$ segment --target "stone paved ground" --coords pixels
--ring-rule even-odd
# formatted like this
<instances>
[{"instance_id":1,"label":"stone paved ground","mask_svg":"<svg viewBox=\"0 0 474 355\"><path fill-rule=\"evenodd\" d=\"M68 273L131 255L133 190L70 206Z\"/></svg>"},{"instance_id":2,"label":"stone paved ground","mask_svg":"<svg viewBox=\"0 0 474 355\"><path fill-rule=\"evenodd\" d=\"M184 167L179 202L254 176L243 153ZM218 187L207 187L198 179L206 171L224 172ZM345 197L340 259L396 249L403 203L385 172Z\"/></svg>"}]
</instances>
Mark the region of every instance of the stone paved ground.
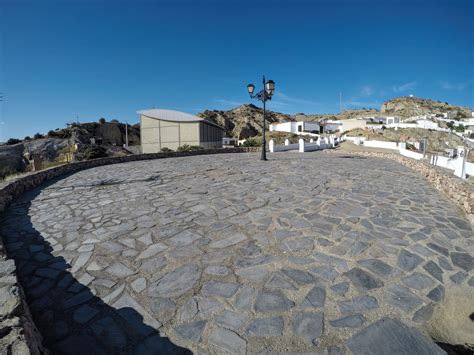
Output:
<instances>
[{"instance_id":1,"label":"stone paved ground","mask_svg":"<svg viewBox=\"0 0 474 355\"><path fill-rule=\"evenodd\" d=\"M2 216L0 231L4 237L10 256L15 258L32 312L49 348L58 353L160 353L186 352L185 348L202 353L252 353L271 350L297 352L326 350L330 353L343 353L361 346L358 339L371 339L370 332L361 330L385 316L398 319L411 326L421 325L430 318L434 305L443 299L446 288L453 284L474 286L473 233L469 224L449 201L427 185L422 177L392 161L337 155L278 153L265 163L259 162L257 154L233 154L191 157L129 163L84 170L31 192L15 202Z\"/></svg>"}]
</instances>

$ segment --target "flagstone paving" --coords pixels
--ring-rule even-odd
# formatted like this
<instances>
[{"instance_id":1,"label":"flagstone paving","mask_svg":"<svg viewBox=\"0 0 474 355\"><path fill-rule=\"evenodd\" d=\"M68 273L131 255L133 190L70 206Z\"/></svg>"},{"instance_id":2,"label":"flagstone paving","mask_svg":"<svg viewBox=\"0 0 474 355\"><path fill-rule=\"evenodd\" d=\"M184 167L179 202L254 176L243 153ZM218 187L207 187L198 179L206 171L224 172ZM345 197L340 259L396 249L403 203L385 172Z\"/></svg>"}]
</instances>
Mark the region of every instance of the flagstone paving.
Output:
<instances>
[{"instance_id":1,"label":"flagstone paving","mask_svg":"<svg viewBox=\"0 0 474 355\"><path fill-rule=\"evenodd\" d=\"M442 302L446 288L455 283L474 288L473 231L458 209L430 186L424 178L393 161L317 153L271 155L268 162L259 162L257 154L226 154L134 162L84 170L36 189L14 202L2 216L0 229L10 257L15 259L30 308L47 346L55 353L185 353L189 350L200 353L253 353L262 351L346 353L369 346L375 333L394 341L390 334L411 332L397 324L399 320L411 327L420 325L429 320L437 302ZM431 354L435 351L422 341Z\"/></svg>"}]
</instances>

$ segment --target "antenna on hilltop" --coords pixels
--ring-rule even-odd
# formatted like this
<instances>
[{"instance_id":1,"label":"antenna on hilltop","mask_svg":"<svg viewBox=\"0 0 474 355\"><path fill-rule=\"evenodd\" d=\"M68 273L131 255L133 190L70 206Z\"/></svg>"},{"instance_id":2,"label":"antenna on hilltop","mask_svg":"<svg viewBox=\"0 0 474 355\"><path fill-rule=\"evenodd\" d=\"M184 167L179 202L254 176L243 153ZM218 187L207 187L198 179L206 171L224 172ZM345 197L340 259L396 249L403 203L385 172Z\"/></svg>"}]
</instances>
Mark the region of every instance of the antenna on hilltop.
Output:
<instances>
[{"instance_id":1,"label":"antenna on hilltop","mask_svg":"<svg viewBox=\"0 0 474 355\"><path fill-rule=\"evenodd\" d=\"M77 113L76 118L76 122L79 123L79 116Z\"/></svg>"},{"instance_id":2,"label":"antenna on hilltop","mask_svg":"<svg viewBox=\"0 0 474 355\"><path fill-rule=\"evenodd\" d=\"M339 93L340 105L340 113L344 112L343 111L342 95L342 93Z\"/></svg>"}]
</instances>

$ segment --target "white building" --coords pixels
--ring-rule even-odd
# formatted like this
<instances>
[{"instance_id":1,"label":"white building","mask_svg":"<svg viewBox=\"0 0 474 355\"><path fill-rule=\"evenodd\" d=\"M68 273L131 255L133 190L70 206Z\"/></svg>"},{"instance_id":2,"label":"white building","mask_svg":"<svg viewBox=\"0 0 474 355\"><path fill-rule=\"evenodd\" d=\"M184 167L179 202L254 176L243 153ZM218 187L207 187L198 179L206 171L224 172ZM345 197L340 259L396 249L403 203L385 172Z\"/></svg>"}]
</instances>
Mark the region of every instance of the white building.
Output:
<instances>
[{"instance_id":1,"label":"white building","mask_svg":"<svg viewBox=\"0 0 474 355\"><path fill-rule=\"evenodd\" d=\"M430 120L417 120L416 122L417 128L430 129L437 130L439 127L437 123Z\"/></svg>"},{"instance_id":2,"label":"white building","mask_svg":"<svg viewBox=\"0 0 474 355\"><path fill-rule=\"evenodd\" d=\"M306 121L291 121L293 122L273 123L269 126L270 131L283 132L297 134L311 133L320 134L321 127L318 122Z\"/></svg>"}]
</instances>

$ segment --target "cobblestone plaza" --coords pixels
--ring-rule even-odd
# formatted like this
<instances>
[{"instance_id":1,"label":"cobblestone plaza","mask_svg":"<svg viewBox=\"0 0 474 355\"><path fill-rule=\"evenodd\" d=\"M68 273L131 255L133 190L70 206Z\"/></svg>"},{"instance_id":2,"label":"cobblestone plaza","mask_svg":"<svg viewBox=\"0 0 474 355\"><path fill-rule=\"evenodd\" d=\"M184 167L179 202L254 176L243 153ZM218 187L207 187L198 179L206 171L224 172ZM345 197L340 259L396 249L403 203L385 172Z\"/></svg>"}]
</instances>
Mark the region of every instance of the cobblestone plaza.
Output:
<instances>
[{"instance_id":1,"label":"cobblestone plaza","mask_svg":"<svg viewBox=\"0 0 474 355\"><path fill-rule=\"evenodd\" d=\"M355 352L371 330L370 325L382 319L398 320L410 327L420 327L431 318L435 304L443 300L447 288L461 284L474 289L473 231L470 224L450 201L431 187L422 176L394 162L381 159L320 153L281 153L271 156L268 162L258 161L258 154L219 154L125 163L88 169L49 183L24 195L10 206L1 217L1 231L9 254L17 263L19 276L35 321L49 349L58 353L208 353L309 352L324 351L331 354Z\"/></svg>"}]
</instances>

